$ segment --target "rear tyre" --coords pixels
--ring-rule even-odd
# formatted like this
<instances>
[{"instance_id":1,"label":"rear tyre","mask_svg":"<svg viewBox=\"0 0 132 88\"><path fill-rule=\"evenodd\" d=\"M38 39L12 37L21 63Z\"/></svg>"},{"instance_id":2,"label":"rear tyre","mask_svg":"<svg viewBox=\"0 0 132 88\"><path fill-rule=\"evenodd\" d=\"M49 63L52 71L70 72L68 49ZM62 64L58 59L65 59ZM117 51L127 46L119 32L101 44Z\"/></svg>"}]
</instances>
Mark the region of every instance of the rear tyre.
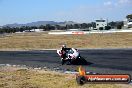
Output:
<instances>
[{"instance_id":1,"label":"rear tyre","mask_svg":"<svg viewBox=\"0 0 132 88\"><path fill-rule=\"evenodd\" d=\"M81 64L86 65L87 65L87 62L83 57L79 56L78 59Z\"/></svg>"}]
</instances>

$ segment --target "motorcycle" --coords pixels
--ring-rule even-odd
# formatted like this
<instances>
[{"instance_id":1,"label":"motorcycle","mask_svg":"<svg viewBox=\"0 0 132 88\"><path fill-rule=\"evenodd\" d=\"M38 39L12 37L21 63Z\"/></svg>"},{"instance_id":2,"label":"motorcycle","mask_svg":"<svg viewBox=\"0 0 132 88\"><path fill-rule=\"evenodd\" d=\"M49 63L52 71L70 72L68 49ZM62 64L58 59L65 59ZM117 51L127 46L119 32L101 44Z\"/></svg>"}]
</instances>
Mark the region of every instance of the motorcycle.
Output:
<instances>
[{"instance_id":1,"label":"motorcycle","mask_svg":"<svg viewBox=\"0 0 132 88\"><path fill-rule=\"evenodd\" d=\"M65 54L67 56L65 58L61 58L61 60L62 65L65 64L69 65L73 63L75 60L80 59L81 59L81 58L80 54L78 50L73 48L69 48L68 50L63 52L62 50L57 50L57 54L61 57L63 57L61 56Z\"/></svg>"}]
</instances>

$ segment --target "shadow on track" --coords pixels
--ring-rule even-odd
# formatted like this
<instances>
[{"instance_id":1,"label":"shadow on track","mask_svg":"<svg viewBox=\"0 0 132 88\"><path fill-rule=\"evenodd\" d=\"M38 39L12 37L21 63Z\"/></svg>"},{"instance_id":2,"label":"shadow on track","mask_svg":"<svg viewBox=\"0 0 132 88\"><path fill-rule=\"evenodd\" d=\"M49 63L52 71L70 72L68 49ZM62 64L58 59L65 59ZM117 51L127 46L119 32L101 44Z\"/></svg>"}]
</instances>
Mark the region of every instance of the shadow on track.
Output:
<instances>
[{"instance_id":1,"label":"shadow on track","mask_svg":"<svg viewBox=\"0 0 132 88\"><path fill-rule=\"evenodd\" d=\"M72 61L72 65L92 65L94 63L88 62L87 63L87 59L86 61L82 56L80 59L78 59L73 62Z\"/></svg>"}]
</instances>

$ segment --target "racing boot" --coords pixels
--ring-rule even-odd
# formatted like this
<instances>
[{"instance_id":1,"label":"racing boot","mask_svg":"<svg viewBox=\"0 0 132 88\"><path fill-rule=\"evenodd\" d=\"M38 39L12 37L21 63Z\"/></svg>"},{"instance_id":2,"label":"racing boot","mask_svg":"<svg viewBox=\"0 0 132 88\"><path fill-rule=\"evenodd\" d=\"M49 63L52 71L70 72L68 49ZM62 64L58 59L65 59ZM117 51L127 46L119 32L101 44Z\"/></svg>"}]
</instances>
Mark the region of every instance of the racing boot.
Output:
<instances>
[{"instance_id":1,"label":"racing boot","mask_svg":"<svg viewBox=\"0 0 132 88\"><path fill-rule=\"evenodd\" d=\"M64 65L64 60L65 59L61 58L61 64Z\"/></svg>"}]
</instances>

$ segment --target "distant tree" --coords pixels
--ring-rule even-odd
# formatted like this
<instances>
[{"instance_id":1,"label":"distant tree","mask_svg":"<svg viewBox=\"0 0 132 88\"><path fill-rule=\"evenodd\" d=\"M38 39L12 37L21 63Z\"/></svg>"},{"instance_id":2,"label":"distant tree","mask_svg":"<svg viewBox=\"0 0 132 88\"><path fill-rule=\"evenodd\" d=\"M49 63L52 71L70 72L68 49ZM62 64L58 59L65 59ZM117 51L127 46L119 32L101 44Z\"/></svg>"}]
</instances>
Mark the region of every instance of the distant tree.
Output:
<instances>
[{"instance_id":1,"label":"distant tree","mask_svg":"<svg viewBox=\"0 0 132 88\"><path fill-rule=\"evenodd\" d=\"M16 32L20 32L20 27L16 27Z\"/></svg>"},{"instance_id":2,"label":"distant tree","mask_svg":"<svg viewBox=\"0 0 132 88\"><path fill-rule=\"evenodd\" d=\"M46 27L43 25L41 25L37 28L42 29L45 31Z\"/></svg>"},{"instance_id":3,"label":"distant tree","mask_svg":"<svg viewBox=\"0 0 132 88\"><path fill-rule=\"evenodd\" d=\"M55 29L60 30L61 30L61 26L59 25L55 25Z\"/></svg>"},{"instance_id":4,"label":"distant tree","mask_svg":"<svg viewBox=\"0 0 132 88\"><path fill-rule=\"evenodd\" d=\"M82 23L81 26L82 29L84 29L88 28L88 25L86 23Z\"/></svg>"},{"instance_id":5,"label":"distant tree","mask_svg":"<svg viewBox=\"0 0 132 88\"><path fill-rule=\"evenodd\" d=\"M73 25L71 24L67 25L66 24L66 29L73 29Z\"/></svg>"},{"instance_id":6,"label":"distant tree","mask_svg":"<svg viewBox=\"0 0 132 88\"><path fill-rule=\"evenodd\" d=\"M7 33L11 33L12 31L10 27L8 26L4 27L3 28L4 32Z\"/></svg>"},{"instance_id":7,"label":"distant tree","mask_svg":"<svg viewBox=\"0 0 132 88\"><path fill-rule=\"evenodd\" d=\"M66 26L61 26L61 30L67 30Z\"/></svg>"},{"instance_id":8,"label":"distant tree","mask_svg":"<svg viewBox=\"0 0 132 88\"><path fill-rule=\"evenodd\" d=\"M55 30L55 26L51 26L50 30Z\"/></svg>"},{"instance_id":9,"label":"distant tree","mask_svg":"<svg viewBox=\"0 0 132 88\"><path fill-rule=\"evenodd\" d=\"M21 30L25 30L23 31L27 30L26 27L27 26L23 26L22 25Z\"/></svg>"},{"instance_id":10,"label":"distant tree","mask_svg":"<svg viewBox=\"0 0 132 88\"><path fill-rule=\"evenodd\" d=\"M105 26L105 30L110 30L112 28L109 26Z\"/></svg>"},{"instance_id":11,"label":"distant tree","mask_svg":"<svg viewBox=\"0 0 132 88\"><path fill-rule=\"evenodd\" d=\"M20 32L23 32L25 30L21 27L19 28Z\"/></svg>"},{"instance_id":12,"label":"distant tree","mask_svg":"<svg viewBox=\"0 0 132 88\"><path fill-rule=\"evenodd\" d=\"M38 29L38 27L36 26L31 26L31 29ZM41 29L41 28L40 27L40 29Z\"/></svg>"},{"instance_id":13,"label":"distant tree","mask_svg":"<svg viewBox=\"0 0 132 88\"><path fill-rule=\"evenodd\" d=\"M89 23L87 25L88 28L92 27L92 25L93 24Z\"/></svg>"},{"instance_id":14,"label":"distant tree","mask_svg":"<svg viewBox=\"0 0 132 88\"><path fill-rule=\"evenodd\" d=\"M121 29L122 28L124 24L123 25L123 21L119 22L118 21L116 25L117 29Z\"/></svg>"},{"instance_id":15,"label":"distant tree","mask_svg":"<svg viewBox=\"0 0 132 88\"><path fill-rule=\"evenodd\" d=\"M91 22L92 27L95 28L96 28L96 23L95 22Z\"/></svg>"},{"instance_id":16,"label":"distant tree","mask_svg":"<svg viewBox=\"0 0 132 88\"><path fill-rule=\"evenodd\" d=\"M121 29L123 27L121 25L117 25L117 29Z\"/></svg>"},{"instance_id":17,"label":"distant tree","mask_svg":"<svg viewBox=\"0 0 132 88\"><path fill-rule=\"evenodd\" d=\"M109 22L108 24L111 28L115 28L117 24L118 23L111 21L113 22Z\"/></svg>"},{"instance_id":18,"label":"distant tree","mask_svg":"<svg viewBox=\"0 0 132 88\"><path fill-rule=\"evenodd\" d=\"M50 31L51 29L51 25L50 24L46 24L45 29L46 31Z\"/></svg>"},{"instance_id":19,"label":"distant tree","mask_svg":"<svg viewBox=\"0 0 132 88\"><path fill-rule=\"evenodd\" d=\"M73 27L75 29L79 29L80 27L80 25L78 24L74 24Z\"/></svg>"},{"instance_id":20,"label":"distant tree","mask_svg":"<svg viewBox=\"0 0 132 88\"><path fill-rule=\"evenodd\" d=\"M127 14L126 18L131 19L132 19L132 14L128 15Z\"/></svg>"},{"instance_id":21,"label":"distant tree","mask_svg":"<svg viewBox=\"0 0 132 88\"><path fill-rule=\"evenodd\" d=\"M10 29L12 31L9 33L14 33L20 30L17 30L17 27L14 27Z\"/></svg>"},{"instance_id":22,"label":"distant tree","mask_svg":"<svg viewBox=\"0 0 132 88\"><path fill-rule=\"evenodd\" d=\"M24 28L30 32L32 30L31 27L27 26Z\"/></svg>"},{"instance_id":23,"label":"distant tree","mask_svg":"<svg viewBox=\"0 0 132 88\"><path fill-rule=\"evenodd\" d=\"M99 27L99 30L103 30L104 28L103 27Z\"/></svg>"},{"instance_id":24,"label":"distant tree","mask_svg":"<svg viewBox=\"0 0 132 88\"><path fill-rule=\"evenodd\" d=\"M0 34L3 34L4 32L2 28L0 28Z\"/></svg>"}]
</instances>

